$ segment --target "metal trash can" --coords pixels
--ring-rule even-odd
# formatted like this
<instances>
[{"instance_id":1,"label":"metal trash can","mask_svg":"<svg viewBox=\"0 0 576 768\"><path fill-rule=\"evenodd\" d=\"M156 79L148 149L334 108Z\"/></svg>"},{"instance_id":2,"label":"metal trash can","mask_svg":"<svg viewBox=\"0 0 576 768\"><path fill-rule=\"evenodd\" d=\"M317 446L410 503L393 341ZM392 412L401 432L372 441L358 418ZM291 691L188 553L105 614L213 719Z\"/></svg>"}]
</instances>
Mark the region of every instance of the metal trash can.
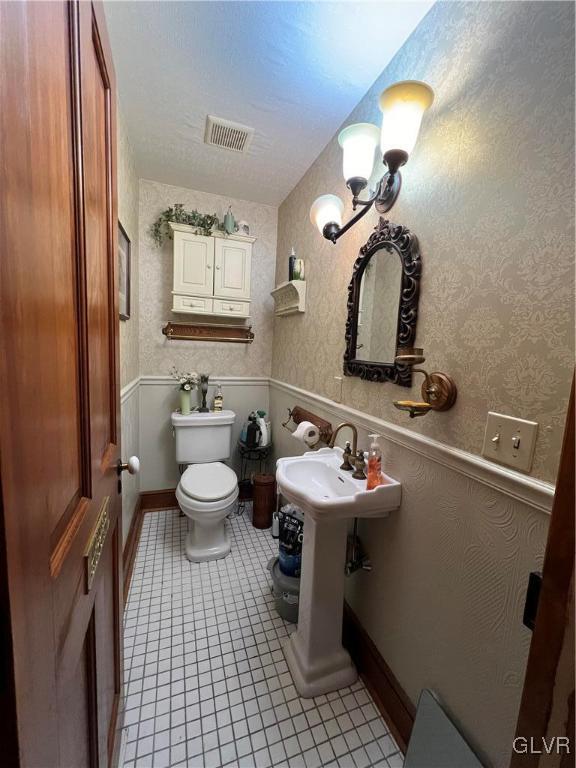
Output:
<instances>
[{"instance_id":1,"label":"metal trash can","mask_svg":"<svg viewBox=\"0 0 576 768\"><path fill-rule=\"evenodd\" d=\"M275 606L280 617L289 622L293 623L297 623L298 619L299 603L300 578L289 576L285 574L281 571L278 557L274 557L269 561L268 566L272 579L272 593L275 599Z\"/></svg>"}]
</instances>

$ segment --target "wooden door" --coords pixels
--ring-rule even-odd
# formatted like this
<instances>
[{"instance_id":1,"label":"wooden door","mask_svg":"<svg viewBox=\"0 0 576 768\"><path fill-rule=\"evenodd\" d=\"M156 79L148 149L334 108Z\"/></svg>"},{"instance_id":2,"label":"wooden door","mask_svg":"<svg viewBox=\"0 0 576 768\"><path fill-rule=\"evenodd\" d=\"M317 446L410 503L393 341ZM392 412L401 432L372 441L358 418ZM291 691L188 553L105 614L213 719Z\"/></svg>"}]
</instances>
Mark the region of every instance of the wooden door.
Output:
<instances>
[{"instance_id":1,"label":"wooden door","mask_svg":"<svg viewBox=\"0 0 576 768\"><path fill-rule=\"evenodd\" d=\"M174 236L174 292L178 294L208 296L213 296L214 238L175 231Z\"/></svg>"},{"instance_id":2,"label":"wooden door","mask_svg":"<svg viewBox=\"0 0 576 768\"><path fill-rule=\"evenodd\" d=\"M12 643L10 673L19 765L46 768L109 765L112 755L117 707L121 691L121 514L116 463L119 458L118 318L116 278L115 99L114 76L101 8L89 2L47 2L0 3L0 145L3 151L0 216L0 473L4 546L0 560L8 584L3 606L8 611Z\"/></svg>"},{"instance_id":3,"label":"wooden door","mask_svg":"<svg viewBox=\"0 0 576 768\"><path fill-rule=\"evenodd\" d=\"M239 241L230 241L217 237L215 245L215 264L214 295L218 297L242 299L250 299L251 261L251 244Z\"/></svg>"}]
</instances>

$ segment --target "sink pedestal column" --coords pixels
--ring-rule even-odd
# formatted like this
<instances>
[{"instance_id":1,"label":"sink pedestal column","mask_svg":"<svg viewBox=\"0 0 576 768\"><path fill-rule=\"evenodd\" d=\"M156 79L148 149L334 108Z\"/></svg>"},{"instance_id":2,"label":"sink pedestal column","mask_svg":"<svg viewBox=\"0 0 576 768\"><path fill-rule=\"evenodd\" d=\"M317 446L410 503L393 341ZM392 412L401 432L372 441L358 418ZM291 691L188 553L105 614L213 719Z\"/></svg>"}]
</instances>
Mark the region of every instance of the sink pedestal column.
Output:
<instances>
[{"instance_id":1,"label":"sink pedestal column","mask_svg":"<svg viewBox=\"0 0 576 768\"><path fill-rule=\"evenodd\" d=\"M357 672L348 653L342 646L342 632L344 589L344 570L346 553L347 519L317 522L304 509L305 515L298 628L290 637L284 648L285 657L298 693L305 698L315 697L353 684L357 678Z\"/></svg>"}]
</instances>

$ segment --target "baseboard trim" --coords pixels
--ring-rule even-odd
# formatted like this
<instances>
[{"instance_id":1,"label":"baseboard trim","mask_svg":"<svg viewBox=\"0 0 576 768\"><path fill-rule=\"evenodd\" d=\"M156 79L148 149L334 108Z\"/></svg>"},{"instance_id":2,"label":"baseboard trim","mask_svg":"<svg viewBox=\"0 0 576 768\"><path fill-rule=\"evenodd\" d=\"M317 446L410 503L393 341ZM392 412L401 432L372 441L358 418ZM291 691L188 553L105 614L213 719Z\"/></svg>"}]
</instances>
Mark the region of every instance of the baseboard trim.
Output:
<instances>
[{"instance_id":1,"label":"baseboard trim","mask_svg":"<svg viewBox=\"0 0 576 768\"><path fill-rule=\"evenodd\" d=\"M175 494L175 489L162 489L158 490L144 491L140 493L140 504L143 512L176 508L178 505Z\"/></svg>"},{"instance_id":2,"label":"baseboard trim","mask_svg":"<svg viewBox=\"0 0 576 768\"><path fill-rule=\"evenodd\" d=\"M344 606L343 642L351 656L375 703L377 708L389 727L391 732L401 749L405 754L412 729L416 712L416 709L355 614L346 602Z\"/></svg>"},{"instance_id":3,"label":"baseboard trim","mask_svg":"<svg viewBox=\"0 0 576 768\"><path fill-rule=\"evenodd\" d=\"M126 603L130 585L134 564L136 553L141 531L143 512L141 502L141 495L140 495L135 507L123 552L123 580L124 602Z\"/></svg>"}]
</instances>

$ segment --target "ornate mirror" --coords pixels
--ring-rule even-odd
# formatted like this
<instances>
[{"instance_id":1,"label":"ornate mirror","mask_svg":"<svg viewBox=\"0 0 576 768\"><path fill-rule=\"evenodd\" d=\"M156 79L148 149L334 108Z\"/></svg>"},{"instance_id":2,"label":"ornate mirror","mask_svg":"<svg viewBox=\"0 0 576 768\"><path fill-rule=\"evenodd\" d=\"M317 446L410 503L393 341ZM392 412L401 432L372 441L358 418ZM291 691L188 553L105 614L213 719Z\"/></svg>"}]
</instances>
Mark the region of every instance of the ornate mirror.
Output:
<instances>
[{"instance_id":1,"label":"ornate mirror","mask_svg":"<svg viewBox=\"0 0 576 768\"><path fill-rule=\"evenodd\" d=\"M353 274L348 290L348 316L346 326L346 347L344 357L344 374L372 381L391 381L402 386L411 386L411 372L409 367L393 363L399 347L413 347L415 338L421 265L417 239L408 229L381 218L370 238L362 248L354 265Z\"/></svg>"}]
</instances>

